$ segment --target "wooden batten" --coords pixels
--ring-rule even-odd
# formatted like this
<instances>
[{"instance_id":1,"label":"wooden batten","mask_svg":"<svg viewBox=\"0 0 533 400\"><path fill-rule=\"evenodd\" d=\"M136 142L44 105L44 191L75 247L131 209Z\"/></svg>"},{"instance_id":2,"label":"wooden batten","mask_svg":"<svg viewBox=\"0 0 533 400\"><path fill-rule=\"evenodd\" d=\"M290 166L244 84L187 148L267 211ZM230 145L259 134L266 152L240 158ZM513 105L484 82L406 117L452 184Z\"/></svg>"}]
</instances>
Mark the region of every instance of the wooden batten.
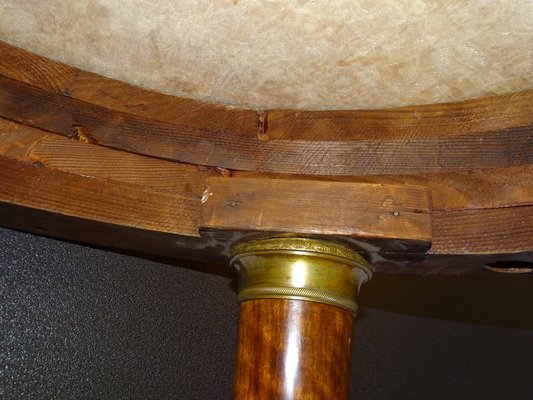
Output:
<instances>
[{"instance_id":1,"label":"wooden batten","mask_svg":"<svg viewBox=\"0 0 533 400\"><path fill-rule=\"evenodd\" d=\"M425 243L427 249L431 242L430 203L428 193L424 187L387 185L363 183L348 183L317 181L269 180L255 178L229 178L207 178L207 186L202 199L203 206L200 219L200 225L202 229L254 232L268 232L357 237L365 239L377 238L406 241L405 250L410 249L409 243L416 243L416 247L425 247L420 243Z\"/></svg>"},{"instance_id":2,"label":"wooden batten","mask_svg":"<svg viewBox=\"0 0 533 400\"><path fill-rule=\"evenodd\" d=\"M418 174L528 165L532 163L532 108L533 90L458 103L368 111L333 111L245 110L157 94L106 78L84 72L3 44L0 48L4 61L0 65L0 115L19 122L70 137L80 137L101 145L155 157L195 164L239 170L315 175L343 175Z\"/></svg>"},{"instance_id":3,"label":"wooden batten","mask_svg":"<svg viewBox=\"0 0 533 400\"><path fill-rule=\"evenodd\" d=\"M317 180L340 182L354 182L384 184L424 186L430 191L433 211L444 211L500 208L533 205L533 164L504 168L495 168L458 172L425 173L413 175L397 175L347 176L343 177L335 176L321 176L278 174L238 171L232 171L232 177L255 178Z\"/></svg>"},{"instance_id":4,"label":"wooden batten","mask_svg":"<svg viewBox=\"0 0 533 400\"><path fill-rule=\"evenodd\" d=\"M45 92L59 95L113 111L124 112L131 116L156 120L189 128L195 131L213 131L218 132L227 131L256 134L258 124L257 112L253 110L244 110L211 103L161 94L76 68L32 53L0 41L0 76L40 89Z\"/></svg>"},{"instance_id":5,"label":"wooden batten","mask_svg":"<svg viewBox=\"0 0 533 400\"><path fill-rule=\"evenodd\" d=\"M49 168L82 176L109 179L120 182L144 186L165 192L194 196L199 199L205 186L204 181L207 176L218 175L214 170L207 168L199 168L193 165L175 163L116 150L92 144L79 139L68 138L5 120L0 118L0 154L23 161L40 164Z\"/></svg>"},{"instance_id":6,"label":"wooden batten","mask_svg":"<svg viewBox=\"0 0 533 400\"><path fill-rule=\"evenodd\" d=\"M81 176L45 168L37 164L30 164L0 156L0 202L16 205L79 218L129 227L189 236L197 236L198 199L192 196L170 194L139 186L120 182Z\"/></svg>"},{"instance_id":7,"label":"wooden batten","mask_svg":"<svg viewBox=\"0 0 533 400\"><path fill-rule=\"evenodd\" d=\"M533 205L528 206L511 207L492 209L451 211L445 212L439 211L433 213L433 226L434 232L431 252L435 254L484 254L533 252Z\"/></svg>"}]
</instances>

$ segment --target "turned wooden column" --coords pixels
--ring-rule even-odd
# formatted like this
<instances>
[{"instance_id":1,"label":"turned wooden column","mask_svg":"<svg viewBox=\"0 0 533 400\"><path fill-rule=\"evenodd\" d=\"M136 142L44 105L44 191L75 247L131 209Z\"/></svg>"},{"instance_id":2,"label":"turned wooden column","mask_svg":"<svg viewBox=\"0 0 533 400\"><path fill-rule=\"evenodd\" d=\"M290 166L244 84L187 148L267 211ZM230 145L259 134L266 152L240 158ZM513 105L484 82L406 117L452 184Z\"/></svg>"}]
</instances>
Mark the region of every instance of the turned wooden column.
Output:
<instances>
[{"instance_id":1,"label":"turned wooden column","mask_svg":"<svg viewBox=\"0 0 533 400\"><path fill-rule=\"evenodd\" d=\"M337 244L307 238L273 238L238 244L233 250L232 266L239 272L239 282L240 318L234 388L234 399L349 399L351 343L354 320L357 309L356 298L360 285L371 277L367 262L357 253Z\"/></svg>"}]
</instances>

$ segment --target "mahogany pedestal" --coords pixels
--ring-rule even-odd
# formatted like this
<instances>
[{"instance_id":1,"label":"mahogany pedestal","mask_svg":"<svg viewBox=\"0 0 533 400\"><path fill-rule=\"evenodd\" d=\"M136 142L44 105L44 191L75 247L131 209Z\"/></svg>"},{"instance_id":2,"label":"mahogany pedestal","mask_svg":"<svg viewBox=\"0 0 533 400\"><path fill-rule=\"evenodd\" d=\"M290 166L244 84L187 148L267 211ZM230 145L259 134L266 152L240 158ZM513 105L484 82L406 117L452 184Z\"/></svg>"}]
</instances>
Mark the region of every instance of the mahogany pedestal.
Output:
<instances>
[{"instance_id":1,"label":"mahogany pedestal","mask_svg":"<svg viewBox=\"0 0 533 400\"><path fill-rule=\"evenodd\" d=\"M337 244L302 238L275 238L241 244L234 247L232 263L239 273L239 297L241 301L236 366L234 382L234 398L239 400L250 399L325 399L340 400L349 398L351 346L354 318L357 308L355 301L360 284L370 278L370 272L364 259L357 253Z\"/></svg>"},{"instance_id":2,"label":"mahogany pedestal","mask_svg":"<svg viewBox=\"0 0 533 400\"><path fill-rule=\"evenodd\" d=\"M301 300L261 299L241 303L236 367L234 385L234 399L345 399L349 398L351 345L354 317L350 311L328 305Z\"/></svg>"}]
</instances>

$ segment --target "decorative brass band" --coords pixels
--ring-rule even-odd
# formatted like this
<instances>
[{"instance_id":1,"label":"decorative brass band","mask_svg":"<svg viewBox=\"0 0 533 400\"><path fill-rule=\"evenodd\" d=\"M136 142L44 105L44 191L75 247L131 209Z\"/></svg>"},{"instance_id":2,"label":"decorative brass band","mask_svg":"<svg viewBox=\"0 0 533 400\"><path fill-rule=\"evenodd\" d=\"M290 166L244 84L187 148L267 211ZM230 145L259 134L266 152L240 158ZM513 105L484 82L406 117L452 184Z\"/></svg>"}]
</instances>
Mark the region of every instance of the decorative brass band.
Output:
<instances>
[{"instance_id":1,"label":"decorative brass band","mask_svg":"<svg viewBox=\"0 0 533 400\"><path fill-rule=\"evenodd\" d=\"M314 239L302 238L272 238L237 244L232 250L233 257L230 264L239 272L239 301L266 298L300 299L324 303L348 309L356 313L357 309L356 299L360 285L371 278L368 262L358 253L337 244Z\"/></svg>"},{"instance_id":2,"label":"decorative brass band","mask_svg":"<svg viewBox=\"0 0 533 400\"><path fill-rule=\"evenodd\" d=\"M260 287L256 288L244 289L239 292L238 298L239 302L261 298L302 299L323 303L351 310L355 313L357 313L358 309L357 303L353 300L338 296L333 293L315 289L288 287Z\"/></svg>"},{"instance_id":3,"label":"decorative brass band","mask_svg":"<svg viewBox=\"0 0 533 400\"><path fill-rule=\"evenodd\" d=\"M284 237L280 238L271 238L246 242L236 243L232 249L232 255L235 256L239 254L261 251L279 251L288 250L312 252L339 257L361 264L363 266L368 266L369 264L360 254L345 247L334 243L315 239L292 237Z\"/></svg>"}]
</instances>

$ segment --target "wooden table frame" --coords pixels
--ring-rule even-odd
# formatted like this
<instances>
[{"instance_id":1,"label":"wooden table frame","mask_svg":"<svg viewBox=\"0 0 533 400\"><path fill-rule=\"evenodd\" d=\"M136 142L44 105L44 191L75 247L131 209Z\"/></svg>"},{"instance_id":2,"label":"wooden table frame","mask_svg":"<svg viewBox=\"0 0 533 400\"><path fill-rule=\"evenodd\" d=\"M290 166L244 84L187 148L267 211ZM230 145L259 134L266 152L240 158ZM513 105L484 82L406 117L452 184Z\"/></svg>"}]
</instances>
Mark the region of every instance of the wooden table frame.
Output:
<instances>
[{"instance_id":1,"label":"wooden table frame","mask_svg":"<svg viewBox=\"0 0 533 400\"><path fill-rule=\"evenodd\" d=\"M533 90L454 103L404 107L384 110L326 111L284 110L248 110L159 94L65 65L0 42L0 225L74 241L174 258L189 267L227 268L231 246L244 240L293 236L328 240L360 252L371 262L375 273L410 274L458 274L531 271L533 264Z\"/></svg>"}]
</instances>

